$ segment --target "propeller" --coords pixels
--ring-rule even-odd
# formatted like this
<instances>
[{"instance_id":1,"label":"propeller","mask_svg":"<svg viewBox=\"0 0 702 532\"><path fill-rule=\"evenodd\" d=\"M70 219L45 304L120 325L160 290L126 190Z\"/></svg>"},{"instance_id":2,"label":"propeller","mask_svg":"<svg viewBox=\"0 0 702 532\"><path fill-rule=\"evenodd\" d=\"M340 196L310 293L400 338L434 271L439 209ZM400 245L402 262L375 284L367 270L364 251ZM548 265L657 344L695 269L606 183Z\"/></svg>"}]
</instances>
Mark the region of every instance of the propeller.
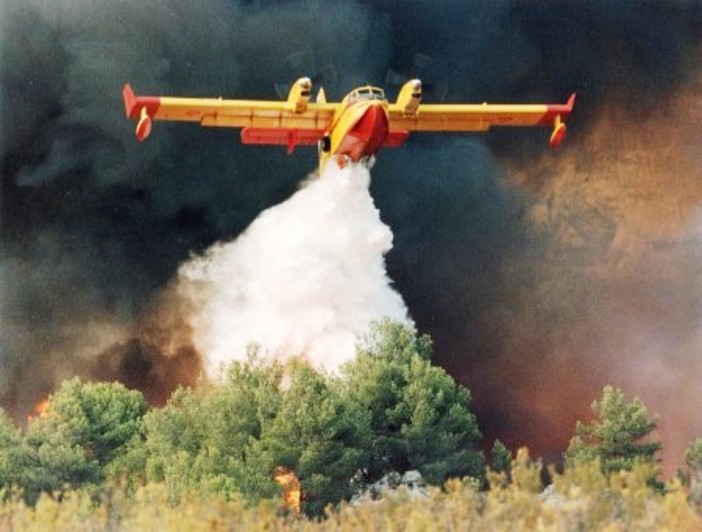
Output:
<instances>
[{"instance_id":1,"label":"propeller","mask_svg":"<svg viewBox=\"0 0 702 532\"><path fill-rule=\"evenodd\" d=\"M337 70L332 63L320 63L311 45L304 48L293 52L286 57L286 61L292 70L291 81L303 75L310 78L314 87L321 87L325 85L332 85L336 83L339 78ZM286 100L292 85L290 81L274 83L275 92L281 100Z\"/></svg>"},{"instance_id":2,"label":"propeller","mask_svg":"<svg viewBox=\"0 0 702 532\"><path fill-rule=\"evenodd\" d=\"M399 89L406 82L411 79L421 79L422 83L423 91L426 101L439 102L445 101L448 93L448 83L440 69L439 63L436 63L432 57L426 54L417 52L413 55L411 67L405 71L399 71L392 68L388 69L386 76L386 89L394 88Z\"/></svg>"}]
</instances>

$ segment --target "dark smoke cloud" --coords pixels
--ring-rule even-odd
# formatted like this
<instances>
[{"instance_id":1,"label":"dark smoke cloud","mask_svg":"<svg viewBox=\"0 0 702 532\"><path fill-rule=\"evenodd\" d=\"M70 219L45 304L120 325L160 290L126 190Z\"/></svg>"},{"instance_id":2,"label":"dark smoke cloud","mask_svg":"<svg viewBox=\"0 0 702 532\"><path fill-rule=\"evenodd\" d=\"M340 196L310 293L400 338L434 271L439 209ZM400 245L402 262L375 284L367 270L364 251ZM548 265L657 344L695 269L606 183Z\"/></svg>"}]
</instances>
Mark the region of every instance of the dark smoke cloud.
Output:
<instances>
[{"instance_id":1,"label":"dark smoke cloud","mask_svg":"<svg viewBox=\"0 0 702 532\"><path fill-rule=\"evenodd\" d=\"M589 404L609 382L643 398L661 417L669 465L679 458L687 442L702 430L696 414L701 306L698 226L692 220L702 198L698 159L675 163L699 143L699 120L688 114L700 105L697 98L671 109L679 94L700 92L691 76L699 53L700 3L487 2L458 8L470 22L464 27L455 23L459 12L421 3L404 13L401 26L413 37L416 26L427 36L422 52L448 64L448 100L460 100L464 93L479 100L560 100L572 90L579 92L568 145L559 154L545 153L543 132L498 131L485 138L502 164L445 138L420 139L415 135L412 157L384 152L375 181L380 207L396 234L397 249L389 259L390 272L420 327L434 334L440 362L472 389L488 443L496 435L511 445L527 444L540 454L565 447L576 420L589 417ZM406 37L404 48L395 48L394 62L413 74L422 74L413 58L412 37ZM662 399L671 394L685 394L683 403ZM406 183L402 176L425 173L428 179L418 176ZM519 177L504 181L501 169ZM440 152L439 162L424 150ZM537 153L545 154L538 164L532 160Z\"/></svg>"},{"instance_id":2,"label":"dark smoke cloud","mask_svg":"<svg viewBox=\"0 0 702 532\"><path fill-rule=\"evenodd\" d=\"M667 467L671 468L691 439L702 433L702 421L697 414L700 401L700 345L702 258L700 214L702 191L699 143L702 138L699 88L702 70L690 70L682 88L668 97L645 119L632 120L616 101L593 117L589 130L578 147L553 162L544 160L512 170L513 180L532 192L535 201L525 217L534 232L547 237L539 255L521 255L503 263L503 276L515 303L509 316L515 323L509 328L498 314L484 316L510 335L503 335L499 351L508 371L510 358L524 353L549 353L539 372L539 383L550 383L544 388L533 387L537 398L552 394L547 389L580 384L579 394L594 394L606 381L622 387L629 393L639 395L660 418ZM557 409L575 420L583 404L569 401ZM499 379L510 373L503 370L491 373ZM572 372L578 379L568 379L563 370ZM559 429L553 423L551 434Z\"/></svg>"},{"instance_id":3,"label":"dark smoke cloud","mask_svg":"<svg viewBox=\"0 0 702 532\"><path fill-rule=\"evenodd\" d=\"M313 155L288 160L268 148L254 153L242 149L233 133L162 128L143 147L134 141L133 125L124 119L121 89L126 80L142 93L276 97L275 84L288 82L303 74L323 77L330 87L351 86L385 62L389 45L383 42L385 20L362 6L312 1L267 5L213 1L201 6L180 0L163 4L124 2L107 5L84 1L57 2L4 2L2 6L2 122L1 271L3 278L0 353L6 386L0 386L1 402L20 416L28 403L52 389L62 377L78 372L125 378L127 363L104 364L95 354L119 341L118 359L147 360L152 373L171 371L170 358L156 356L158 345L144 339L142 322L150 316L152 300L191 252L203 249L217 239L237 235L261 210L284 199L313 164ZM373 55L361 71L353 68L333 69L349 60L357 65L369 50ZM339 17L320 27L319 12L332 8ZM343 31L353 38L348 45L340 46L337 37Z\"/></svg>"},{"instance_id":4,"label":"dark smoke cloud","mask_svg":"<svg viewBox=\"0 0 702 532\"><path fill-rule=\"evenodd\" d=\"M276 98L299 75L310 75L334 98L366 80L385 86L391 96L410 75L424 79L428 101L564 101L571 91L579 92L568 141L560 153L547 152L547 131L495 131L483 136L414 135L402 149L383 152L374 170L373 192L382 216L395 232L395 248L388 258L389 271L420 329L435 336L438 361L470 387L487 437L531 445L537 453L561 448L606 381L661 405L648 371L667 369L672 395L686 384L674 367L690 367L694 376L701 312L699 244L699 182L693 154L687 164L675 164L679 143L679 121L688 120L681 98L700 93L694 73L702 29L702 2L575 2L471 1L255 2L213 0L203 3L10 2L2 1L0 85L2 180L0 202L0 343L2 404L18 415L70 373L119 379L146 390L154 401L162 401L173 384L190 383L199 366L198 356L163 323L182 323L183 316L161 317L158 302L180 263L217 240L234 238L263 209L288 197L315 163L314 151L299 150L290 159L278 148L243 148L234 133L157 123L150 141L139 146L123 114L119 91L126 80L140 93ZM661 205L678 204L675 215Z\"/></svg>"}]
</instances>

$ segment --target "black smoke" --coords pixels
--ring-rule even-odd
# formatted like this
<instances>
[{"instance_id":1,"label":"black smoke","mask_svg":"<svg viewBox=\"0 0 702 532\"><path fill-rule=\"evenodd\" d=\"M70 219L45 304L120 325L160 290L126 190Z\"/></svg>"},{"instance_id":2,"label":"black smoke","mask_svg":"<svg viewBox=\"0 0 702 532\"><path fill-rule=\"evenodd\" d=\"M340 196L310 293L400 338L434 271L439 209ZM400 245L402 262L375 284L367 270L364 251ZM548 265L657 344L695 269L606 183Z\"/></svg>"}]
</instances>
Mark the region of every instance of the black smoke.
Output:
<instances>
[{"instance_id":1,"label":"black smoke","mask_svg":"<svg viewBox=\"0 0 702 532\"><path fill-rule=\"evenodd\" d=\"M528 443L540 453L564 445L576 416L582 416L605 382L623 385L646 399L646 386L616 379L640 366L628 330L660 328L668 346L686 344L670 355L677 365L689 362L702 312L697 239L680 237L681 229L646 238L644 251L618 246L630 196L675 192L679 176L671 174L668 190L650 190L646 181L600 195L604 182L622 182L618 156L638 158L636 141L616 147L597 141L611 130L597 126L613 107L622 123L649 123L671 117L659 111L692 86L702 31L702 1L480 1L456 2L371 0L355 2L300 0L272 2L210 0L201 4L177 0L166 3L61 1L52 3L0 0L1 173L0 220L0 401L18 417L62 378L75 374L120 378L144 389L144 381L162 382L157 398L198 368L197 357L180 344L163 355L154 336L153 305L185 259L216 241L235 237L264 209L285 199L316 163L313 150L298 149L290 158L279 148L240 147L236 132L157 123L148 142L138 145L119 98L126 80L141 94L276 98L296 76L309 75L334 99L365 81L384 86L392 98L404 80L417 75L425 81L426 101L563 102L573 90L579 94L564 150L552 154L547 145L548 130L494 131L482 136L414 135L403 148L383 151L374 170L373 192L382 216L395 232L395 248L388 257L389 271L420 329L435 337L438 361L470 387L488 440L497 435L511 444ZM650 266L652 249L667 245L678 266L674 274ZM699 209L694 180L686 180L683 218ZM660 143L642 139L636 127L624 132L655 154ZM670 313L668 297L687 302ZM624 254L623 266L611 267L615 253ZM583 177L595 160L601 173ZM644 205L641 218L657 217Z\"/></svg>"}]
</instances>

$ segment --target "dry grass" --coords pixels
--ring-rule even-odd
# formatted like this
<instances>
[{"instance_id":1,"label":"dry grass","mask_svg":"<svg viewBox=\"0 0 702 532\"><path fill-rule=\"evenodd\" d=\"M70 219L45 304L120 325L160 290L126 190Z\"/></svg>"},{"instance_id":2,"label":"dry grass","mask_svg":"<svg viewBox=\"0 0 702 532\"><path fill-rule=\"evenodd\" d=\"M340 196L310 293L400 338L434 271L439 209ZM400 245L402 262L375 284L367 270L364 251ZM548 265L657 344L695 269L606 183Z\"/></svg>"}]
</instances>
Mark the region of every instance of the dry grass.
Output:
<instances>
[{"instance_id":1,"label":"dry grass","mask_svg":"<svg viewBox=\"0 0 702 532\"><path fill-rule=\"evenodd\" d=\"M10 497L0 508L0 530L100 531L105 530L184 530L190 532L202 530L302 530L316 531L377 530L401 531L468 530L608 530L670 530L681 531L702 529L701 510L688 500L688 493L678 480L673 480L662 490L650 487L646 480L649 476L645 466L607 476L601 473L597 464L582 465L554 476L553 484L544 491L539 482L540 463L530 461L527 451L521 450L513 465L510 481L503 474L489 473L490 490L480 491L472 481L451 480L442 488L429 488L427 497L417 498L402 489L380 500L353 506L346 504L328 510L326 519L319 521L294 518L283 511L279 501L267 501L252 507L236 499L202 498L193 493L175 505L170 503L166 486L154 484L141 487L128 497L123 489L115 487L104 493L100 502L95 504L86 493L66 492L60 500L44 495L33 509L15 497Z\"/></svg>"}]
</instances>

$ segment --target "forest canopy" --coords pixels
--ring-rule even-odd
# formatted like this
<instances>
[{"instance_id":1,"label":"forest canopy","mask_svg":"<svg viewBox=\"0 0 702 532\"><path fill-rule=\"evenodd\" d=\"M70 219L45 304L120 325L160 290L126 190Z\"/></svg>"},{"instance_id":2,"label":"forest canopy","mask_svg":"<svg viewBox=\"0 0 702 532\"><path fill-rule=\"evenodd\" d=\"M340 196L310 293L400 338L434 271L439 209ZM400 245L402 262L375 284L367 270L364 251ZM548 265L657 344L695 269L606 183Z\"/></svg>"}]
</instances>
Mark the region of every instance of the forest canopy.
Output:
<instances>
[{"instance_id":1,"label":"forest canopy","mask_svg":"<svg viewBox=\"0 0 702 532\"><path fill-rule=\"evenodd\" d=\"M645 497L672 497L673 493L686 493L694 516L700 500L700 440L693 441L686 455L687 470L680 473L675 485L662 485L657 455L662 445L651 436L657 422L638 398L628 399L621 390L608 386L592 405L594 420L577 423L570 446L564 454L565 472L545 471L540 461L530 459L525 448L514 454L499 441L493 442L489 468L482 453L478 421L472 412L470 392L432 362L432 342L407 325L384 320L358 341L357 356L334 375L316 371L300 357L282 363L268 360L254 347L244 360L231 363L218 382L202 380L196 387L178 389L163 408L149 408L142 394L117 383L68 380L49 398L45 409L19 430L5 414L0 415L0 488L8 515L24 515L16 505L22 502L30 513L49 501L82 501L95 511L118 493L124 503L149 493L174 509L193 500L218 501L241 509L269 505L280 508L281 498L294 485L298 507L309 516L320 517L353 501L364 500L378 486L408 473L450 497L452 482L460 482L464 496L500 497L503 503L520 490L546 501L557 495L566 501L572 485L607 490L613 498L623 486L639 485ZM278 477L283 470L293 482L284 485ZM422 488L419 497L431 493ZM543 479L552 479L548 489Z\"/></svg>"}]
</instances>

